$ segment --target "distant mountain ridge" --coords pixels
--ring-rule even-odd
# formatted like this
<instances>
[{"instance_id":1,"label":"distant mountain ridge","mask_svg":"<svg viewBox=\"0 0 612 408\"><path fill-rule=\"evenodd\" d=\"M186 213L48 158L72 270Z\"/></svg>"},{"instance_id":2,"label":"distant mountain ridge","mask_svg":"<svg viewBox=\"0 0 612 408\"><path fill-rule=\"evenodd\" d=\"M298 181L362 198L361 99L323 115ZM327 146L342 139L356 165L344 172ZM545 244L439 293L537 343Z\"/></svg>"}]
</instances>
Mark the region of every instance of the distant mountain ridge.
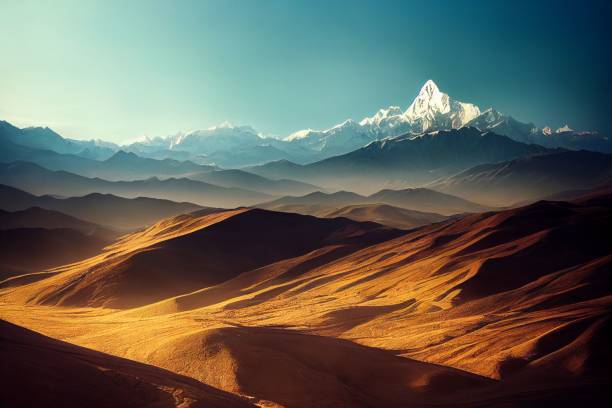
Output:
<instances>
[{"instance_id":1,"label":"distant mountain ridge","mask_svg":"<svg viewBox=\"0 0 612 408\"><path fill-rule=\"evenodd\" d=\"M205 182L223 187L249 189L259 192L272 195L291 195L304 194L320 190L320 187L307 183L286 179L272 180L243 170L235 169L218 170L192 174L187 176L189 179Z\"/></svg>"},{"instance_id":2,"label":"distant mountain ridge","mask_svg":"<svg viewBox=\"0 0 612 408\"><path fill-rule=\"evenodd\" d=\"M6 211L0 208L0 230L5 230L23 228L43 228L47 229L68 228L76 230L86 235L92 235L109 240L115 239L119 233L94 223L82 220L73 216L68 215L58 211L46 209L36 206L32 206L26 209L15 211Z\"/></svg>"},{"instance_id":3,"label":"distant mountain ridge","mask_svg":"<svg viewBox=\"0 0 612 408\"><path fill-rule=\"evenodd\" d=\"M287 177L333 189L346 189L362 193L371 193L385 186L393 189L422 186L437 179L446 177L480 164L499 162L525 156L549 153L555 151L536 145L522 143L488 131L481 131L472 127L465 127L458 129L432 132L413 137L407 135L373 142L364 147L343 155L336 156L307 165L297 165L286 161L269 163L264 165L247 168L250 172L269 178Z\"/></svg>"},{"instance_id":4,"label":"distant mountain ridge","mask_svg":"<svg viewBox=\"0 0 612 408\"><path fill-rule=\"evenodd\" d=\"M221 187L255 190L261 193L275 195L302 194L318 190L319 187L306 183L286 179L282 180L270 180L238 169L226 170L220 169L214 166L198 164L188 160L162 159L156 159L139 156L133 152L120 149L104 160L96 160L70 153L61 153L48 149L48 143L29 143L27 138L23 139L26 129L20 129L12 127L5 122L0 124L0 162L8 163L16 161L27 161L51 170L61 170L87 177L96 177L112 181L126 181L143 179L153 177L163 178L174 177L182 177L217 185ZM53 140L60 140L66 143L71 143L48 129L45 131L53 134ZM31 147L27 145L35 145L39 147ZM17 144L25 140L24 144Z\"/></svg>"},{"instance_id":5,"label":"distant mountain ridge","mask_svg":"<svg viewBox=\"0 0 612 408\"><path fill-rule=\"evenodd\" d=\"M480 114L480 109L472 104L457 101L440 91L438 87L432 80L428 80L406 111L402 112L400 108L395 106L379 110L374 116L365 118L359 122L348 120L326 131L315 131L309 130L296 132L284 139L322 152L327 151L332 154L341 154L359 148L372 141L407 134L417 135L434 130L441 130L456 129L464 126Z\"/></svg>"},{"instance_id":6,"label":"distant mountain ridge","mask_svg":"<svg viewBox=\"0 0 612 408\"><path fill-rule=\"evenodd\" d=\"M381 109L372 116L364 118L359 122L349 119L326 130L303 129L293 133L280 140L262 136L250 126L233 126L228 123L202 131L196 131L171 137L155 139L158 144L161 140L168 149L181 149L193 153L201 153L203 144L211 161L223 166L237 166L256 161L255 157L245 160L227 154L228 150L220 143L212 143L225 135L223 142L241 140L241 149L267 149L268 156L261 152L260 161L287 160L302 164L310 163L337 155L341 155L360 148L371 142L402 135L413 137L433 131L457 129L468 126L475 127L482 131L490 130L520 142L540 144L552 148L560 147L576 150L584 149L612 153L612 140L596 132L574 131L566 125L553 132L549 127L539 128L531 123L523 123L492 108L482 110L476 105L456 100L440 90L434 81L428 80L422 87L419 93L404 112L397 105ZM190 145L199 146L195 150Z\"/></svg>"},{"instance_id":7,"label":"distant mountain ridge","mask_svg":"<svg viewBox=\"0 0 612 408\"><path fill-rule=\"evenodd\" d=\"M299 197L292 196L284 197L257 205L257 207L276 211L294 212L314 215L319 214L327 214L350 206L384 204L408 210L417 211L424 213L435 213L445 215L451 215L461 213L486 211L492 209L470 201L448 194L425 188L417 188L401 190L381 190L374 194L365 196L350 192L344 191L329 194L318 192Z\"/></svg>"},{"instance_id":8,"label":"distant mountain ridge","mask_svg":"<svg viewBox=\"0 0 612 408\"><path fill-rule=\"evenodd\" d=\"M72 154L87 158L99 160L103 160L111 156L118 150L119 146L111 142L107 142L102 140L80 140L65 138L60 135L48 127L31 127L20 129L3 120L0 120L0 135L1 135L16 144L38 149L49 150L64 154Z\"/></svg>"},{"instance_id":9,"label":"distant mountain ridge","mask_svg":"<svg viewBox=\"0 0 612 408\"><path fill-rule=\"evenodd\" d=\"M612 185L612 154L607 154L585 151L563 151L550 154L524 157L504 162L479 165L447 178L432 183L427 187L440 191L464 197L468 197L488 205L506 206L546 198L555 194L573 190L594 188Z\"/></svg>"},{"instance_id":10,"label":"distant mountain ridge","mask_svg":"<svg viewBox=\"0 0 612 408\"><path fill-rule=\"evenodd\" d=\"M272 198L270 195L242 189L221 187L207 183L184 178L173 178L161 180L157 178L153 178L129 181L110 181L98 178L89 178L63 171L51 171L37 165L26 162L14 162L6 164L0 163L0 183L24 190L37 195L49 194L67 196L79 196L94 193L108 193L128 198L147 197L183 202L189 202L210 207L233 207L253 204Z\"/></svg>"},{"instance_id":11,"label":"distant mountain ridge","mask_svg":"<svg viewBox=\"0 0 612 408\"><path fill-rule=\"evenodd\" d=\"M49 210L57 211L77 218L101 225L106 225L122 230L130 230L150 225L160 219L185 213L206 209L196 204L143 197L129 199L108 194L92 193L84 196L63 198L59 198L48 195L37 196L10 186L0 184L0 208L9 211L25 210L34 207L40 207Z\"/></svg>"},{"instance_id":12,"label":"distant mountain ridge","mask_svg":"<svg viewBox=\"0 0 612 408\"><path fill-rule=\"evenodd\" d=\"M281 138L265 136L250 126L235 126L227 122L211 128L180 133L164 137L148 138L123 146L101 141L81 141L63 138L49 128L33 128L19 129L5 122L0 122L0 133L10 134L9 141L32 148L52 150L59 153L76 155L80 157L104 160L121 150L154 159L190 160L199 164L207 164L230 168L237 168L257 165L272 161L287 160L301 164L306 164L354 151L372 142L398 136L417 137L425 133L469 127L475 127L482 131L489 130L520 142L538 144L551 148L581 149L612 153L612 139L597 132L573 130L566 125L554 131L547 126L540 128L533 124L521 122L492 108L482 109L477 105L459 101L442 92L434 81L428 80L405 111L396 106L380 109L373 116L357 121L349 119L325 130L303 129Z\"/></svg>"},{"instance_id":13,"label":"distant mountain ridge","mask_svg":"<svg viewBox=\"0 0 612 408\"><path fill-rule=\"evenodd\" d=\"M156 160L140 157L134 154L119 150L104 160L96 160L69 153L60 153L46 148L34 147L15 143L22 141L21 136L15 138L3 131L5 127L0 129L0 162L8 163L15 161L28 161L52 170L63 170L89 177L98 177L113 180L130 180L155 176L161 177L182 176L194 173L215 170L212 166L199 165L189 161L179 161L171 159Z\"/></svg>"}]
</instances>

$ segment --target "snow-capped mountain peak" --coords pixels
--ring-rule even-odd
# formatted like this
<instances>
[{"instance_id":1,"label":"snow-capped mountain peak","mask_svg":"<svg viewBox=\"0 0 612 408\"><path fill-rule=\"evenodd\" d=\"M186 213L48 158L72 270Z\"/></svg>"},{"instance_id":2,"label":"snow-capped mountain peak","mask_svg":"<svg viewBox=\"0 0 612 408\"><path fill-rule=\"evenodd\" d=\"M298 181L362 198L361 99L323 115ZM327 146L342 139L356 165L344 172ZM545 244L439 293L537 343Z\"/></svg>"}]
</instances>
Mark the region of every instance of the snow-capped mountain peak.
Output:
<instances>
[{"instance_id":1,"label":"snow-capped mountain peak","mask_svg":"<svg viewBox=\"0 0 612 408\"><path fill-rule=\"evenodd\" d=\"M446 113L450 112L449 97L447 94L441 92L436 84L432 80L428 80L423 86L417 96L404 114L409 119L416 120L424 116L439 113Z\"/></svg>"},{"instance_id":2,"label":"snow-capped mountain peak","mask_svg":"<svg viewBox=\"0 0 612 408\"><path fill-rule=\"evenodd\" d=\"M283 140L287 141L291 141L304 138L306 137L313 132L314 132L314 130L309 128L310 129L306 129L300 130L291 134L283 139Z\"/></svg>"},{"instance_id":3,"label":"snow-capped mountain peak","mask_svg":"<svg viewBox=\"0 0 612 408\"><path fill-rule=\"evenodd\" d=\"M380 125L384 120L388 119L393 116L397 116L402 114L401 108L398 106L391 106L386 109L380 109L375 115L371 117L367 117L363 119L359 122L361 126L372 125Z\"/></svg>"},{"instance_id":4,"label":"snow-capped mountain peak","mask_svg":"<svg viewBox=\"0 0 612 408\"><path fill-rule=\"evenodd\" d=\"M331 131L337 129L344 128L348 128L352 127L354 128L359 126L354 120L350 119L346 119L345 121L328 129L328 131Z\"/></svg>"},{"instance_id":5,"label":"snow-capped mountain peak","mask_svg":"<svg viewBox=\"0 0 612 408\"><path fill-rule=\"evenodd\" d=\"M414 130L422 132L444 128L458 128L463 126L481 114L480 108L475 105L454 100L447 94L440 91L437 85L432 80L428 80L423 86L417 96L408 108L403 115L407 121L412 122Z\"/></svg>"},{"instance_id":6,"label":"snow-capped mountain peak","mask_svg":"<svg viewBox=\"0 0 612 408\"><path fill-rule=\"evenodd\" d=\"M541 129L530 123L523 123L492 108L481 111L477 105L456 100L443 92L433 80L427 80L406 110L396 106L379 109L374 115L357 122L350 119L323 130L306 129L300 130L280 139L264 136L249 126L236 126L228 122L209 128L162 138L146 139L132 148L137 152L176 151L209 158L214 157L222 165L233 165L244 162L236 159L235 151L248 151L272 159L286 158L301 163L319 160L353 151L372 142L397 137L413 139L426 133L432 135L439 131L470 127L507 136L520 142L541 144L547 146L574 146L577 142L569 137L576 133L566 125L554 131L547 127ZM585 144L594 138L583 138ZM557 137L546 137L553 134Z\"/></svg>"},{"instance_id":7,"label":"snow-capped mountain peak","mask_svg":"<svg viewBox=\"0 0 612 408\"><path fill-rule=\"evenodd\" d=\"M295 132L283 139L283 141L297 144L320 151L332 151L336 154L352 150L372 141L403 134L416 135L428 131L434 131L439 129L460 128L481 114L479 107L472 104L456 101L441 91L433 80L428 80L422 87L419 93L405 112L398 106L392 106L378 110L373 116L364 118L359 122L348 120L326 130L319 131L310 129Z\"/></svg>"},{"instance_id":8,"label":"snow-capped mountain peak","mask_svg":"<svg viewBox=\"0 0 612 408\"><path fill-rule=\"evenodd\" d=\"M493 108L488 108L480 114L480 117L484 120L490 124L496 123L504 119L505 117L506 116Z\"/></svg>"}]
</instances>

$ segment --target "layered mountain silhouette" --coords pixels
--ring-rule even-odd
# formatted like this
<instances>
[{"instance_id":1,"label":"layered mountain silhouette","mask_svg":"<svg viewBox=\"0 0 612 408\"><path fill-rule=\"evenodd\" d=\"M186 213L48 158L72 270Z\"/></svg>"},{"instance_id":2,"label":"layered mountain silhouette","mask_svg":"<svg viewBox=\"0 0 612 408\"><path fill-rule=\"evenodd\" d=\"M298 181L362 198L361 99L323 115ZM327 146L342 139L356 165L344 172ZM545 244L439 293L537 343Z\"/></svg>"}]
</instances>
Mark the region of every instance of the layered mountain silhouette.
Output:
<instances>
[{"instance_id":1,"label":"layered mountain silhouette","mask_svg":"<svg viewBox=\"0 0 612 408\"><path fill-rule=\"evenodd\" d=\"M292 207L285 207L283 211L313 215L318 217L333 218L341 217L364 222L371 221L388 226L401 229L409 229L443 221L448 217L436 213L416 211L392 206L385 204L356 204L334 209L323 207L319 209L308 206L301 208L297 206L291 211Z\"/></svg>"},{"instance_id":2,"label":"layered mountain silhouette","mask_svg":"<svg viewBox=\"0 0 612 408\"><path fill-rule=\"evenodd\" d=\"M4 142L9 141L15 144L37 149L48 150L64 154L71 154L92 159L105 160L114 154L118 148L116 144L99 140L93 140L85 141L81 140L69 139L63 137L48 127L32 127L20 129L5 121L0 120L0 140Z\"/></svg>"},{"instance_id":3,"label":"layered mountain silhouette","mask_svg":"<svg viewBox=\"0 0 612 408\"><path fill-rule=\"evenodd\" d=\"M469 212L480 212L489 208L461 198L429 189L421 188L414 189L394 190L382 190L368 196L365 196L350 192L342 191L334 193L327 193L317 192L301 196L289 196L256 205L258 207L278 211L295 212L315 215L320 212L332 212L348 206L376 204L385 204L400 208L424 213L428 211L445 215L450 215Z\"/></svg>"},{"instance_id":4,"label":"layered mountain silhouette","mask_svg":"<svg viewBox=\"0 0 612 408\"><path fill-rule=\"evenodd\" d=\"M334 156L348 153L372 142L404 135L415 137L424 133L468 127L475 127L482 131L491 131L523 143L538 144L551 148L581 149L612 153L612 141L604 135L591 131L576 131L566 126L553 131L548 127L540 128L531 123L523 123L508 115L500 113L493 108L483 109L473 104L459 101L441 91L434 81L428 80L414 99L404 111L396 105L381 109L372 116L358 121L348 119L326 130L305 129L294 132L288 136L279 138L265 137L249 126L236 126L226 123L207 129L141 141L125 148L143 155L152 155L157 158L172 157L178 152L186 153L184 158L192 158L226 167L239 167L260 164L270 161L286 160L301 164L308 164Z\"/></svg>"},{"instance_id":5,"label":"layered mountain silhouette","mask_svg":"<svg viewBox=\"0 0 612 408\"><path fill-rule=\"evenodd\" d=\"M400 137L374 142L358 150L311 164L302 166L286 162L276 162L247 169L252 172L268 178L279 178L283 176L327 187L342 188L360 192L371 192L385 183L397 186L418 186L456 173L479 164L503 161L520 157L547 153L551 151L540 146L524 144L490 132L482 132L475 128L463 128L456 130L442 131L424 134L418 137Z\"/></svg>"},{"instance_id":6,"label":"layered mountain silhouette","mask_svg":"<svg viewBox=\"0 0 612 408\"><path fill-rule=\"evenodd\" d=\"M579 189L593 188L612 184L612 155L585 151L568 151L551 154L520 158L505 162L480 165L443 180L433 183L428 187L449 193L471 198L479 202L496 206L510 205L516 203L544 198L561 192Z\"/></svg>"},{"instance_id":7,"label":"layered mountain silhouette","mask_svg":"<svg viewBox=\"0 0 612 408\"><path fill-rule=\"evenodd\" d=\"M47 229L60 228L70 228L81 232L86 235L94 235L111 240L117 237L118 233L112 229L106 228L94 223L85 221L69 215L64 214L58 211L49 210L38 207L29 207L28 209L13 212L0 209L0 228L5 229L28 228L43 228Z\"/></svg>"},{"instance_id":8,"label":"layered mountain silhouette","mask_svg":"<svg viewBox=\"0 0 612 408\"><path fill-rule=\"evenodd\" d=\"M461 102L442 92L434 81L428 80L422 87L419 93L404 111L396 105L381 109L372 116L356 121L349 119L325 130L306 129L297 131L285 137L274 138L262 135L250 126L235 126L227 122L211 128L178 133L167 137L146 138L137 142L122 146L97 140L85 141L63 138L49 128L28 128L20 129L4 121L0 122L0 139L33 149L52 151L67 155L61 163L47 153L38 152L36 163L54 170L76 171L83 175L107 178L118 177L119 170L80 161L70 155L88 159L105 160L121 150L136 154L143 158L172 160L151 173L144 164L138 176L133 172L133 177L184 175L176 161L191 161L200 164L207 164L230 168L258 165L273 161L286 160L301 164L313 163L336 155L342 155L363 147L372 142L404 135L410 138L429 132L474 127L482 131L491 131L523 143L536 144L551 148L564 148L574 150L587 150L612 153L612 141L607 136L591 131L577 131L565 126L555 130L521 122L492 108L483 109L471 103ZM27 160L17 151L12 153L12 159L2 161ZM124 180L128 174L122 173ZM92 167L85 172L87 165Z\"/></svg>"},{"instance_id":9,"label":"layered mountain silhouette","mask_svg":"<svg viewBox=\"0 0 612 408\"><path fill-rule=\"evenodd\" d=\"M247 190L252 190L271 195L296 195L305 194L321 190L321 188L311 184L286 179L272 180L241 170L234 169L230 170L220 170L193 174L188 176L191 179L229 188L239 188Z\"/></svg>"},{"instance_id":10,"label":"layered mountain silhouette","mask_svg":"<svg viewBox=\"0 0 612 408\"><path fill-rule=\"evenodd\" d=\"M178 161L170 159L158 160L143 158L131 153L127 153L120 150L105 160L100 161L71 154L64 154L49 150L38 149L16 144L5 139L4 134L0 134L0 162L7 163L17 161L26 161L34 163L51 170L61 170L80 174L86 176L103 178L113 180L129 180L157 176L161 177L184 176L195 172L212 171L213 167L200 165L187 161Z\"/></svg>"},{"instance_id":11,"label":"layered mountain silhouette","mask_svg":"<svg viewBox=\"0 0 612 408\"><path fill-rule=\"evenodd\" d=\"M235 188L227 188L185 178L176 178L164 179L152 178L144 180L124 181L112 181L96 178L89 178L63 171L51 171L29 162L14 162L6 164L0 163L0 183L24 190L33 194L40 195L49 194L67 196L78 196L93 193L104 193L117 195L129 198L146 197L192 202L201 205L215 207L233 207L253 204L272 197L266 194Z\"/></svg>"},{"instance_id":12,"label":"layered mountain silhouette","mask_svg":"<svg viewBox=\"0 0 612 408\"><path fill-rule=\"evenodd\" d=\"M37 196L12 187L0 184L0 209L12 211L23 210L33 207L39 207L64 213L85 220L102 225L110 226L119 230L129 230L150 225L163 218L204 209L203 207L189 203L179 203L166 200L142 197L129 199L108 194L92 193L84 196L76 197L60 198L48 195Z\"/></svg>"},{"instance_id":13,"label":"layered mountain silhouette","mask_svg":"<svg viewBox=\"0 0 612 408\"><path fill-rule=\"evenodd\" d=\"M12 212L0 210L0 282L4 281L9 278L31 272L36 272L84 259L99 253L103 248L113 242L120 235L116 231L58 212L35 207L24 210Z\"/></svg>"}]
</instances>

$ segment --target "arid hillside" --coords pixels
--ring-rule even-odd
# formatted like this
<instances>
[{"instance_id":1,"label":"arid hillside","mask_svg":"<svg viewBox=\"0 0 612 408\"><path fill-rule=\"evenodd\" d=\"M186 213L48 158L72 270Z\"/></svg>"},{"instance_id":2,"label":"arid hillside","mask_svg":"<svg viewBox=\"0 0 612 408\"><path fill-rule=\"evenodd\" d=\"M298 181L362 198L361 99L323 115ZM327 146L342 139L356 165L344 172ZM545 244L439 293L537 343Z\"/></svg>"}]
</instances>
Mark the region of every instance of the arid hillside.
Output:
<instances>
[{"instance_id":1,"label":"arid hillside","mask_svg":"<svg viewBox=\"0 0 612 408\"><path fill-rule=\"evenodd\" d=\"M610 341L612 234L612 196L605 194L569 202L542 202L506 211L474 214L405 232L342 219L325 220L299 215L244 209L205 215L188 215L167 219L144 231L127 236L104 253L58 271L49 278L0 292L2 318L71 343L159 367L268 406L485 406L538 406L558 401L561 406L583 402L595 404L607 399L610 356L603 345ZM222 253L241 254L240 262ZM144 257L146 268L133 259ZM159 252L177 256L157 258ZM272 246L274 257L264 251Z\"/></svg>"},{"instance_id":2,"label":"arid hillside","mask_svg":"<svg viewBox=\"0 0 612 408\"><path fill-rule=\"evenodd\" d=\"M179 405L195 405L213 407L253 407L246 400L208 386L191 379L154 367L86 349L46 337L40 334L0 320L0 353L3 363L0 368L0 373L3 380L3 389L0 397L2 401L19 402L11 407L83 407L116 407L119 401L125 406L173 407Z\"/></svg>"}]
</instances>

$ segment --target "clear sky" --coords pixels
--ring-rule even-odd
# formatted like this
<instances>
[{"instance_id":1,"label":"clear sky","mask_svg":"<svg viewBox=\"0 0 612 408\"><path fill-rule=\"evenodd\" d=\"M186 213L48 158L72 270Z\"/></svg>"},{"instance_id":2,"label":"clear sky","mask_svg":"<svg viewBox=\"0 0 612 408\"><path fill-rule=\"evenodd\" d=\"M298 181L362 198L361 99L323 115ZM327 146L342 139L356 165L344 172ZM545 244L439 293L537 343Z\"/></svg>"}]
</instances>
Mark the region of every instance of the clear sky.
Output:
<instances>
[{"instance_id":1,"label":"clear sky","mask_svg":"<svg viewBox=\"0 0 612 408\"><path fill-rule=\"evenodd\" d=\"M450 96L485 107L492 106L521 120L558 126L567 121L572 127L612 132L611 30L612 10L611 1L315 1L201 1L85 1L44 1L0 0L0 118L21 125L47 125L72 138L101 138L121 143L143 135L156 136L208 127L227 120L237 124L250 124L261 132L281 136L303 128L327 128L348 118L359 119L391 104L406 108L425 80L431 78Z\"/></svg>"}]
</instances>

